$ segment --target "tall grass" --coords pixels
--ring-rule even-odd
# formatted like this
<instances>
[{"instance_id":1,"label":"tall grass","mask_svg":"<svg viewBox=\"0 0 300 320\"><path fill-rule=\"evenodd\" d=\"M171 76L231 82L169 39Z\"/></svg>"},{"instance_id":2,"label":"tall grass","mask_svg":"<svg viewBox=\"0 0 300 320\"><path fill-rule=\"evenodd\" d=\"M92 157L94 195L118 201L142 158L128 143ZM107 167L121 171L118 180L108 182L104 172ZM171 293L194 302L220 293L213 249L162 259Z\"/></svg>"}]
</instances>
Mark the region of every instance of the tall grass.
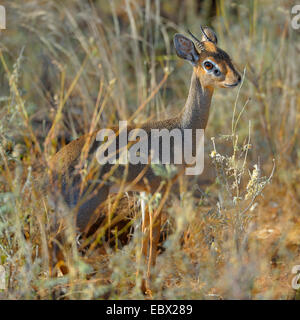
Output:
<instances>
[{"instance_id":1,"label":"tall grass","mask_svg":"<svg viewBox=\"0 0 300 320\"><path fill-rule=\"evenodd\" d=\"M7 10L8 30L1 32L0 119L0 263L5 267L7 290L0 290L1 298L16 299L118 299L145 298L140 291L142 276L146 269L141 256L141 208L139 194L128 194L111 197L103 210L105 214L96 233L85 242L77 237L72 216L62 202L53 207L43 200L34 180L39 167L65 144L83 134L130 118L137 124L150 119L162 119L180 111L184 104L192 71L190 66L175 56L172 44L173 33L184 32L189 28L197 34L200 24L210 25L216 30L220 47L228 52L244 76L242 86L237 90L215 90L206 137L206 151L205 174L191 179L181 178L177 191L171 191L170 199L164 210L160 252L154 272L152 299L284 299L297 297L297 293L291 286L293 265L300 264L299 175L299 57L298 33L290 28L290 11L293 1L218 1L214 9L210 1L113 0L109 1L31 1L3 1ZM58 267L52 268L54 242L62 249L69 274L62 276ZM59 215L66 216L68 225L60 242L50 222ZM148 209L154 213L162 201L162 195L157 194L147 200Z\"/></svg>"}]
</instances>

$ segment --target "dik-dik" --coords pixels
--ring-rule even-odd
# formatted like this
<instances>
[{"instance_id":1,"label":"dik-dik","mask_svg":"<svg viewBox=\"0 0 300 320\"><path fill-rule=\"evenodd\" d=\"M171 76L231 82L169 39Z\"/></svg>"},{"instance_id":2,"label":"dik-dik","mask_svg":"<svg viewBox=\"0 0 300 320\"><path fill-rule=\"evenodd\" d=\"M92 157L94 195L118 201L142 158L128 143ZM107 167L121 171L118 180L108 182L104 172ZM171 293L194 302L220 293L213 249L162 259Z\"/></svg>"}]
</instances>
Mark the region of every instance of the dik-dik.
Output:
<instances>
[{"instance_id":1,"label":"dik-dik","mask_svg":"<svg viewBox=\"0 0 300 320\"><path fill-rule=\"evenodd\" d=\"M163 193L165 189L161 184L162 178L154 173L151 165L139 164L115 167L117 165L99 165L96 160L96 153L100 144L97 140L97 131L91 134L85 135L63 147L58 153L54 155L49 164L51 185L55 186L55 194L60 194L66 203L76 214L76 223L79 231L84 232L92 221L95 213L115 187L108 177L115 175L119 176L122 191L137 190L154 194L158 190ZM179 57L188 61L192 65L193 70L189 92L185 105L179 114L164 120L149 122L136 126L128 127L128 132L135 127L143 129L150 135L151 129L178 129L182 131L186 129L205 129L207 125L212 96L215 88L234 88L241 82L241 77L235 68L228 54L217 46L217 37L214 31L207 27L201 27L201 40L197 39L189 30L190 39L180 33L174 36L175 51ZM161 219L160 210L155 214L149 232L149 216L144 217L143 230L146 234L143 244L143 253L148 260L149 265L155 265L157 246L160 234ZM112 130L117 133L118 140L119 128L113 126ZM194 148L195 138L187 142ZM171 143L170 148L175 148ZM86 173L82 174L83 168ZM148 251L149 243L151 250Z\"/></svg>"}]
</instances>

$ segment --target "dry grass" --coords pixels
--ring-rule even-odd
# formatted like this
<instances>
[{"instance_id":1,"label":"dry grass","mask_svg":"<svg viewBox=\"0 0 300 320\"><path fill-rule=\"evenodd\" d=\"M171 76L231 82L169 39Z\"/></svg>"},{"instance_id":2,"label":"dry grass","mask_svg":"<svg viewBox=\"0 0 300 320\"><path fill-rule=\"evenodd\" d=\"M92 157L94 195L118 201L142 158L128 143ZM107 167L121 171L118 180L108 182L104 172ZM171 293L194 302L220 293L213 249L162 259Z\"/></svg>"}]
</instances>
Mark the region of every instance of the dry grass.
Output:
<instances>
[{"instance_id":1,"label":"dry grass","mask_svg":"<svg viewBox=\"0 0 300 320\"><path fill-rule=\"evenodd\" d=\"M0 262L7 271L7 290L0 290L0 297L8 299L55 299L60 298L83 299L145 299L140 290L142 263L140 252L142 235L138 227L141 213L138 194L128 194L107 204L97 232L86 242L77 240L71 217L61 245L70 272L64 276L57 276L54 270L48 270L53 255L51 244L55 239L49 223L56 212L40 199L40 194L32 182L36 166L44 162L66 143L91 130L117 123L119 119L128 119L141 105L143 109L134 117L133 122L139 123L149 119L160 119L180 111L185 101L192 70L190 66L175 57L171 39L175 32L185 32L187 27L197 33L201 24L212 25L218 34L220 46L229 53L245 77L239 90L216 90L206 134L206 175L187 180L181 179L178 190L172 191L164 216L160 250L152 289L153 299L292 299L300 295L291 286L293 265L300 265L299 124L300 107L299 58L299 33L290 28L290 11L293 1L217 1L216 11L211 10L211 1L187 1L114 0L110 1L31 1L2 1L7 8L8 30L1 33L0 138ZM161 201L161 195L156 195L147 206L154 211ZM66 214L67 210L61 205L58 209Z\"/></svg>"}]
</instances>

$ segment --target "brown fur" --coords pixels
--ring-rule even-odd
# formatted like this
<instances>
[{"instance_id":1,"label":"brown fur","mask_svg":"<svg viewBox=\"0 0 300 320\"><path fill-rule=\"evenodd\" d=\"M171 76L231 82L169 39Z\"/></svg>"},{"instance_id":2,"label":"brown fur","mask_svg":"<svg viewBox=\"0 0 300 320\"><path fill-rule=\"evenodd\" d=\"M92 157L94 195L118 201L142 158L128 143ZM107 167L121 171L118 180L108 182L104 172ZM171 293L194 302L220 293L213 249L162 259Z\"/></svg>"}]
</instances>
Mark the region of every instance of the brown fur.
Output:
<instances>
[{"instance_id":1,"label":"brown fur","mask_svg":"<svg viewBox=\"0 0 300 320\"><path fill-rule=\"evenodd\" d=\"M234 85L240 81L240 77L238 73L235 69L228 54L216 46L216 36L211 29L206 28L207 35L212 39L214 39L215 43L210 41L202 41L201 48L206 48L201 50L197 46L197 51L191 41L183 36L179 35L179 39L180 53L177 54L183 58L188 57L193 60L194 68L188 97L185 105L181 113L175 117L166 120L156 121L146 123L138 127L145 130L149 133L151 129L156 128L160 129L165 128L170 130L176 128L183 129L187 128L196 129L205 129L207 124L212 95L215 87L224 87L227 85ZM64 147L49 161L49 166L56 179L60 176L78 176L71 185L65 184L63 188L64 197L67 203L70 207L76 206L84 193L78 191L82 182L76 170L76 166L80 163L84 148L88 149L87 155L90 160L94 157L95 152L98 146L96 139L97 132L83 136ZM95 210L106 198L109 192L109 186L103 185L100 189L95 186L92 189L92 196L88 197L78 209L77 218L77 224L80 231L83 231L89 223ZM145 170L145 165L129 165L127 181L129 183L136 179L144 171L144 176L135 184L142 190L154 193L160 185L161 178L155 175L152 171L150 167ZM208 74L203 68L202 62L208 58L217 63L223 75L222 78L218 79ZM160 227L160 213L158 213L154 224L152 248L156 250ZM147 257L149 239L147 236L144 241L143 252ZM155 264L156 252L154 252L150 258L152 266ZM148 218L147 216L143 226L144 232L148 227ZM109 171L105 170L98 173L98 178L100 178ZM70 192L76 193L76 201L70 196ZM117 132L119 128L112 128ZM195 58L199 59L195 64ZM127 129L130 131L133 127Z\"/></svg>"}]
</instances>

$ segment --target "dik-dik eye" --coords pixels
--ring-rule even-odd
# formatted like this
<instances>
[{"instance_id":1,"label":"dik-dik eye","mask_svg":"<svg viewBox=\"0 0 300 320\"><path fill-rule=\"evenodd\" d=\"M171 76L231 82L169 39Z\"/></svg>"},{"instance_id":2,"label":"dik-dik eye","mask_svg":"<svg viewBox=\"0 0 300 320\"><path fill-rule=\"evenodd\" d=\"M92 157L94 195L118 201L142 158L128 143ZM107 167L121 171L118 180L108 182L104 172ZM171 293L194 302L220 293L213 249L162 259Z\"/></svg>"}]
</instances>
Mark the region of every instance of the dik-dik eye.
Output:
<instances>
[{"instance_id":1,"label":"dik-dik eye","mask_svg":"<svg viewBox=\"0 0 300 320\"><path fill-rule=\"evenodd\" d=\"M207 61L205 61L204 64L205 69L208 70L212 70L214 66L213 65L211 62Z\"/></svg>"}]
</instances>

